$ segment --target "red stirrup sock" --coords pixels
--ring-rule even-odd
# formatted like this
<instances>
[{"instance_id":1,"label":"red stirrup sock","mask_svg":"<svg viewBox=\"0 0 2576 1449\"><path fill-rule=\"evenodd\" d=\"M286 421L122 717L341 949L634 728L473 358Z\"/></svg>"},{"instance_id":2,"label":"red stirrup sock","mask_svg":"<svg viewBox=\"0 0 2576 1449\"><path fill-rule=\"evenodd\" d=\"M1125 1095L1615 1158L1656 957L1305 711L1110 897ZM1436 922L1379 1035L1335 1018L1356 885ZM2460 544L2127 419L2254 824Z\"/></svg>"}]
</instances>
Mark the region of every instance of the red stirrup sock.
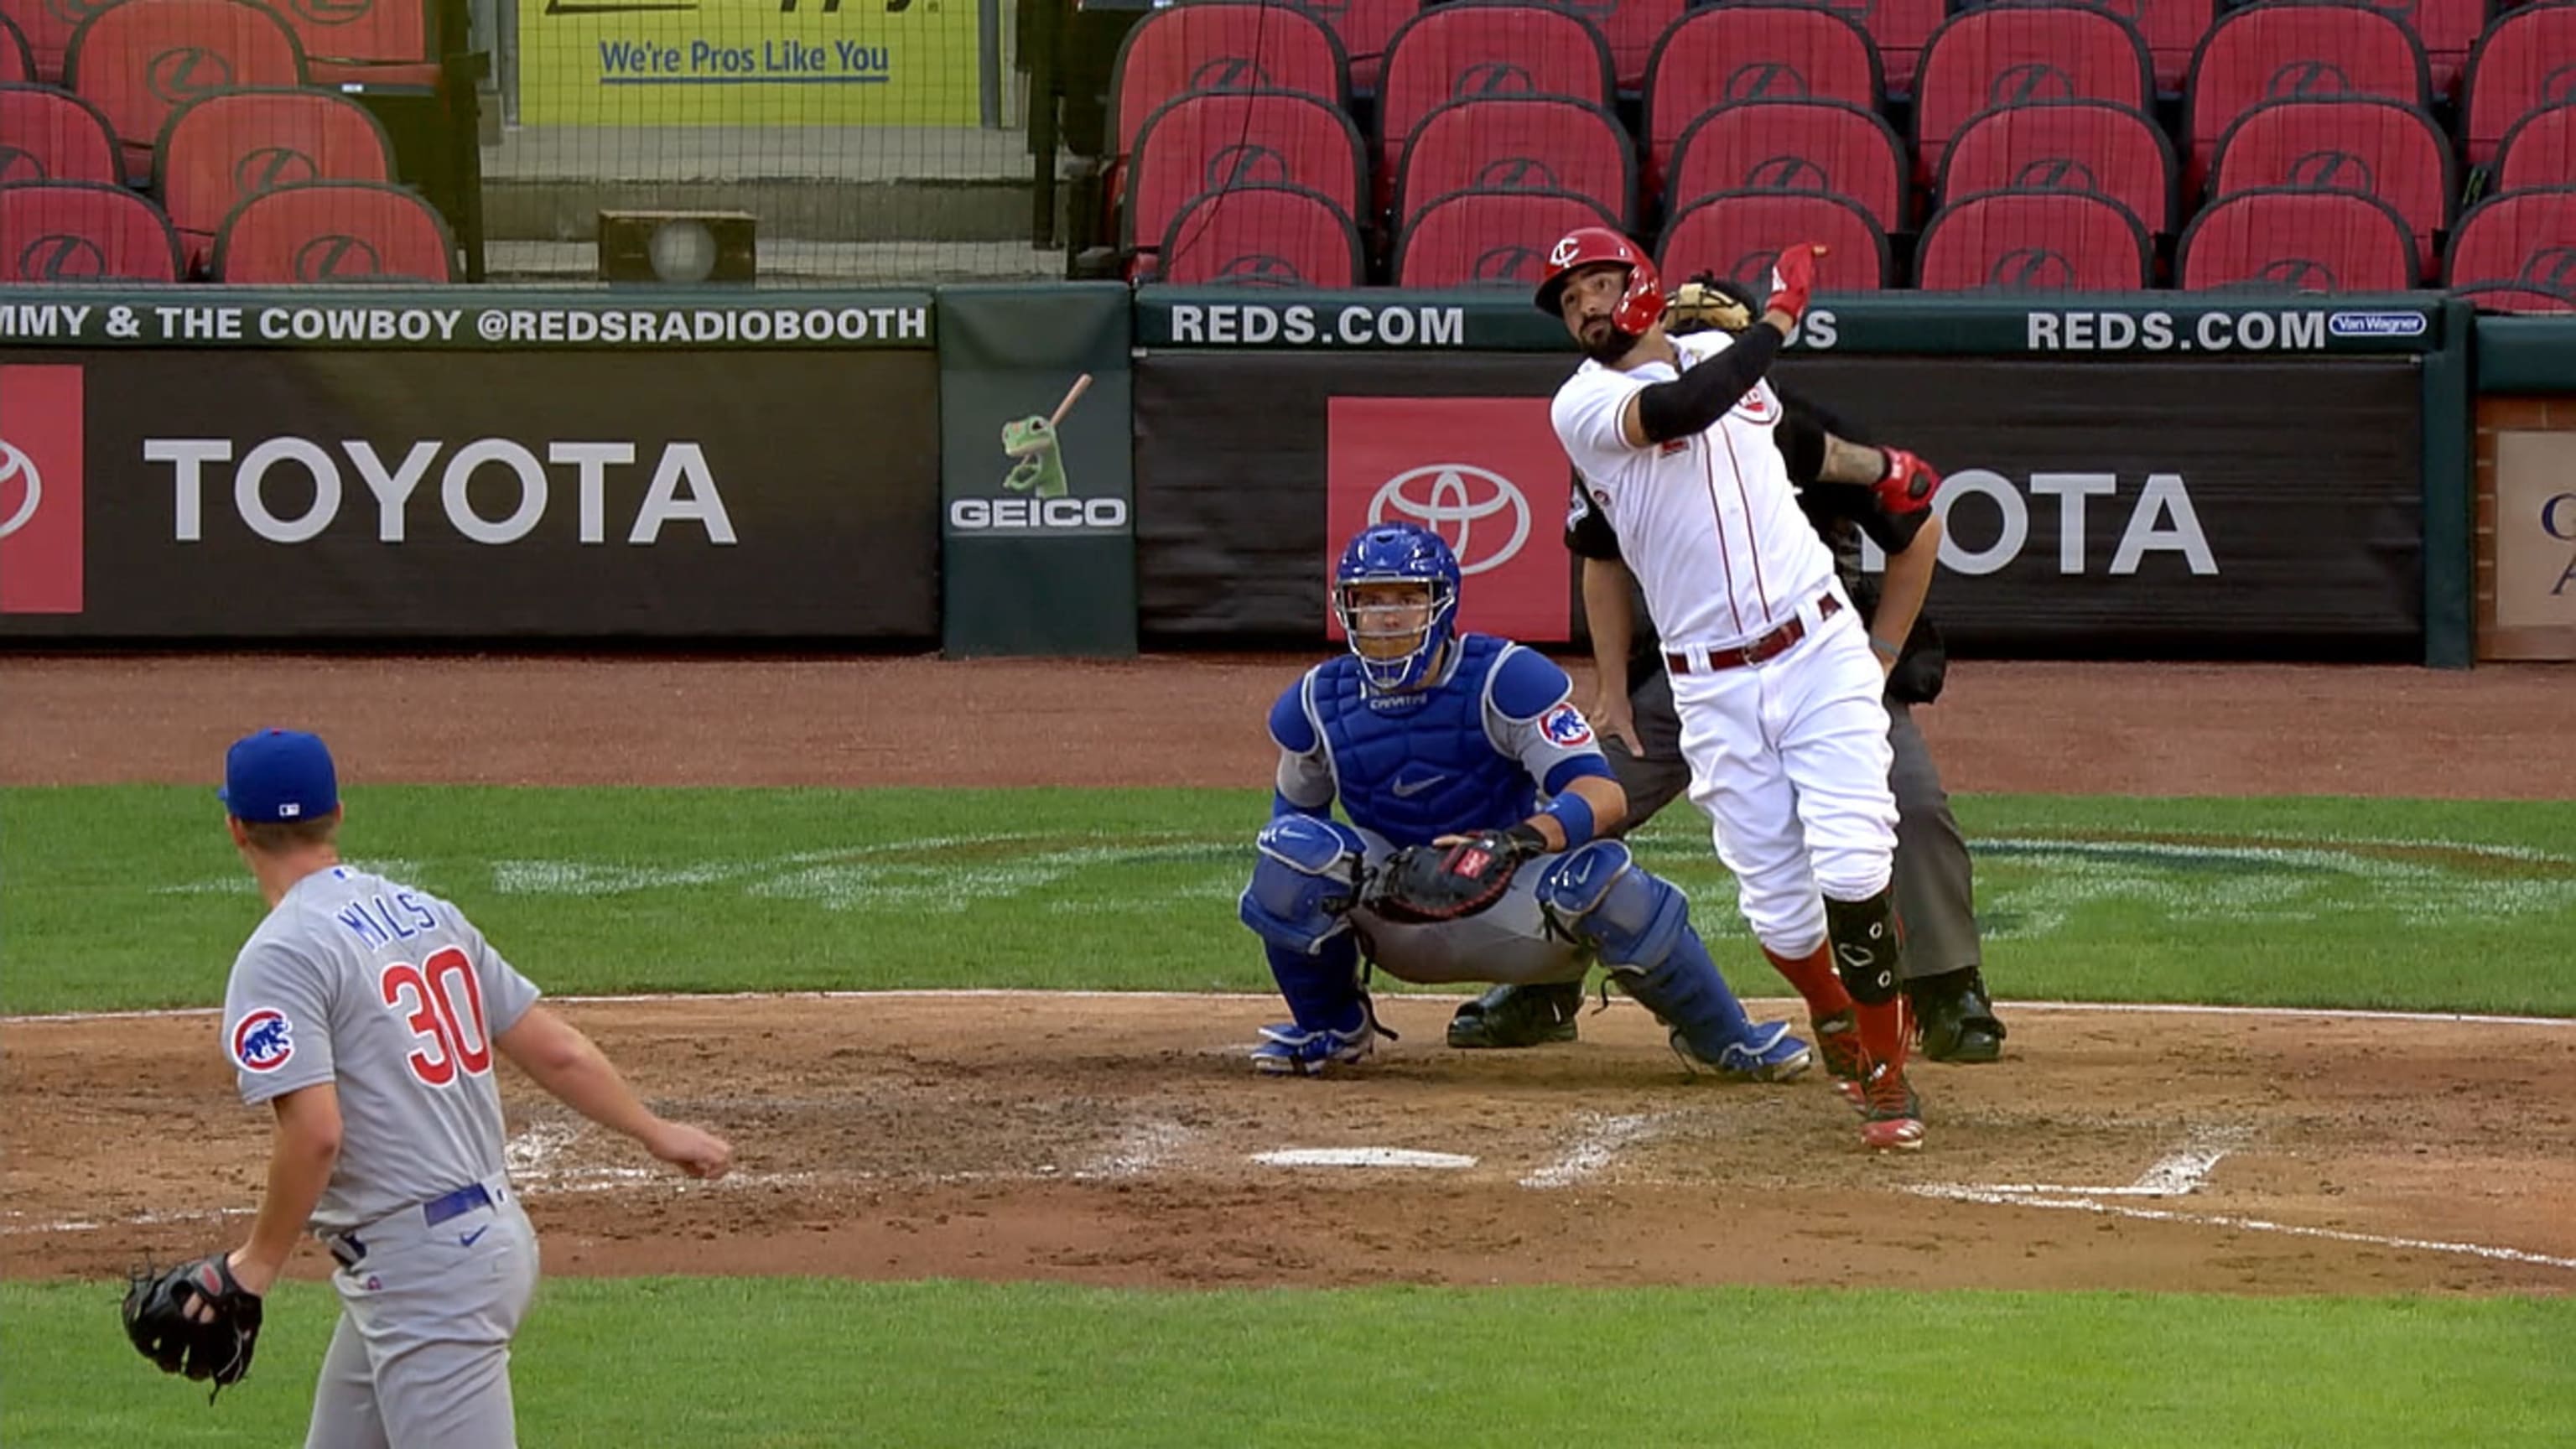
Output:
<instances>
[{"instance_id":1,"label":"red stirrup sock","mask_svg":"<svg viewBox=\"0 0 2576 1449\"><path fill-rule=\"evenodd\" d=\"M1790 959L1764 948L1764 954L1806 1002L1813 1017L1824 1018L1853 1008L1854 1003L1836 971L1829 946L1820 944L1814 951L1802 958Z\"/></svg>"},{"instance_id":2,"label":"red stirrup sock","mask_svg":"<svg viewBox=\"0 0 2576 1449\"><path fill-rule=\"evenodd\" d=\"M1888 1002L1856 1005L1857 1022L1863 1046L1872 1065L1891 1064L1901 1070L1906 1058L1908 1027L1905 1001L1901 996Z\"/></svg>"}]
</instances>

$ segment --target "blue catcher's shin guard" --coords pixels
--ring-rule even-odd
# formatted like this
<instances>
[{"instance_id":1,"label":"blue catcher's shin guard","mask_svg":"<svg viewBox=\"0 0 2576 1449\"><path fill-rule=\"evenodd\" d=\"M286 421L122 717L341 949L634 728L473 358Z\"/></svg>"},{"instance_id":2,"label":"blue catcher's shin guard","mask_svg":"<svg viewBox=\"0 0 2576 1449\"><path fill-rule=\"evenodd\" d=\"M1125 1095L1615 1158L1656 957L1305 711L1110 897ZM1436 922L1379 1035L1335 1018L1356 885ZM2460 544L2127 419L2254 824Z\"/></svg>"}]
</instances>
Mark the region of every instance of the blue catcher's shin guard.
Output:
<instances>
[{"instance_id":1,"label":"blue catcher's shin guard","mask_svg":"<svg viewBox=\"0 0 2576 1449\"><path fill-rule=\"evenodd\" d=\"M1592 949L1625 990L1672 1030L1676 1048L1695 1060L1733 1074L1781 1080L1805 1065L1806 1050L1780 1027L1754 1027L1688 920L1687 900L1680 891L1638 866L1625 842L1599 839L1566 854L1551 866L1539 885L1539 898L1560 926Z\"/></svg>"},{"instance_id":2,"label":"blue catcher's shin guard","mask_svg":"<svg viewBox=\"0 0 2576 1449\"><path fill-rule=\"evenodd\" d=\"M1355 896L1363 845L1356 833L1336 823L1302 815L1283 815L1272 820L1257 837L1259 858L1238 906L1242 920L1263 939L1266 958L1294 1022L1264 1028L1252 1058L1256 1069L1270 1073L1309 1075L1329 1064L1354 1062L1368 1055L1378 1030L1360 979L1359 945L1345 916Z\"/></svg>"}]
</instances>

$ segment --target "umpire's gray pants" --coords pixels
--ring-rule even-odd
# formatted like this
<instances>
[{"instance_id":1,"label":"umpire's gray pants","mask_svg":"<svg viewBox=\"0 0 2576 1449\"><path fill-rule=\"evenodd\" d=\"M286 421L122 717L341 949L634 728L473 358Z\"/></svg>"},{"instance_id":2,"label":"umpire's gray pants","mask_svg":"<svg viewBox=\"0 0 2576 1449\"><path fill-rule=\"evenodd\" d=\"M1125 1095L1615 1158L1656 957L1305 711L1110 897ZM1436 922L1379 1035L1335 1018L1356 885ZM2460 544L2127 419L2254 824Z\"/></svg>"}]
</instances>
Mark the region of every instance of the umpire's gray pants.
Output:
<instances>
[{"instance_id":1,"label":"umpire's gray pants","mask_svg":"<svg viewBox=\"0 0 2576 1449\"><path fill-rule=\"evenodd\" d=\"M1982 965L1981 942L1975 921L1972 861L1929 749L1907 703L1887 699L1893 761L1890 782L1899 813L1893 880L1906 936L1902 970L1907 979L1919 979ZM1622 740L1603 738L1601 746L1628 798L1628 815L1618 834L1633 830L1687 791L1691 773L1680 747L1680 724L1668 674L1657 668L1632 685L1630 700L1636 731L1649 758L1639 759Z\"/></svg>"},{"instance_id":2,"label":"umpire's gray pants","mask_svg":"<svg viewBox=\"0 0 2576 1449\"><path fill-rule=\"evenodd\" d=\"M516 1444L514 1404L509 1374L510 1345L538 1282L539 1258L535 1232L505 1180L495 1180L492 1204L429 1228L417 1206L355 1231L364 1251L333 1275L344 1309L322 1365L306 1445L312 1449L507 1449Z\"/></svg>"}]
</instances>

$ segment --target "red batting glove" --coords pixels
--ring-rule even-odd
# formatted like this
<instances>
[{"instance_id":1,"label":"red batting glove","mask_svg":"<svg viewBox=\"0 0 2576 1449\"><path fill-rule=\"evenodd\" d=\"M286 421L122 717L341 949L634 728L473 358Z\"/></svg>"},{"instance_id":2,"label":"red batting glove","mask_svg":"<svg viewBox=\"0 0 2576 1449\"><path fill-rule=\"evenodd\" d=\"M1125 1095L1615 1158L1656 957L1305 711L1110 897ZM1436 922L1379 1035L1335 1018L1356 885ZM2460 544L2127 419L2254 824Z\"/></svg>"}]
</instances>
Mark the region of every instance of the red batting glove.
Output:
<instances>
[{"instance_id":1,"label":"red batting glove","mask_svg":"<svg viewBox=\"0 0 2576 1449\"><path fill-rule=\"evenodd\" d=\"M1880 448L1886 460L1886 470L1874 489L1881 507L1887 514L1900 516L1929 510L1941 484L1940 475L1916 455L1901 449Z\"/></svg>"},{"instance_id":2,"label":"red batting glove","mask_svg":"<svg viewBox=\"0 0 2576 1449\"><path fill-rule=\"evenodd\" d=\"M1775 263L1771 295L1766 304L1766 310L1778 310L1796 320L1808 306L1815 279L1815 259L1827 251L1822 245L1801 243L1784 248Z\"/></svg>"}]
</instances>

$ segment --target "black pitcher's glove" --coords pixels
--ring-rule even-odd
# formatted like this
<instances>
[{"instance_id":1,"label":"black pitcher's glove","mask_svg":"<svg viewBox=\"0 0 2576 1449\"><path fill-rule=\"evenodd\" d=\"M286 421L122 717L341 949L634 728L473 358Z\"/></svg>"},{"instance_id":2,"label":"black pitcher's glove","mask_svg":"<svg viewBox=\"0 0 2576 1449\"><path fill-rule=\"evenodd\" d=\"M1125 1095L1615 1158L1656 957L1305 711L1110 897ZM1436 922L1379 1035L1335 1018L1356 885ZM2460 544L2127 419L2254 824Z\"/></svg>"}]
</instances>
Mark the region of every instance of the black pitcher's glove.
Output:
<instances>
[{"instance_id":1,"label":"black pitcher's glove","mask_svg":"<svg viewBox=\"0 0 2576 1449\"><path fill-rule=\"evenodd\" d=\"M122 1307L123 1326L136 1349L165 1372L214 1383L217 1391L242 1379L249 1370L262 1322L263 1299L245 1289L230 1270L227 1253L217 1253L157 1273L147 1270L132 1274ZM200 1321L192 1311L201 1303L211 1313L211 1321Z\"/></svg>"},{"instance_id":2,"label":"black pitcher's glove","mask_svg":"<svg viewBox=\"0 0 2576 1449\"><path fill-rule=\"evenodd\" d=\"M1388 921L1422 924L1459 920L1489 908L1502 898L1519 866L1549 849L1537 829L1525 823L1504 830L1480 832L1455 844L1407 847L1395 853L1371 879L1361 904Z\"/></svg>"}]
</instances>

